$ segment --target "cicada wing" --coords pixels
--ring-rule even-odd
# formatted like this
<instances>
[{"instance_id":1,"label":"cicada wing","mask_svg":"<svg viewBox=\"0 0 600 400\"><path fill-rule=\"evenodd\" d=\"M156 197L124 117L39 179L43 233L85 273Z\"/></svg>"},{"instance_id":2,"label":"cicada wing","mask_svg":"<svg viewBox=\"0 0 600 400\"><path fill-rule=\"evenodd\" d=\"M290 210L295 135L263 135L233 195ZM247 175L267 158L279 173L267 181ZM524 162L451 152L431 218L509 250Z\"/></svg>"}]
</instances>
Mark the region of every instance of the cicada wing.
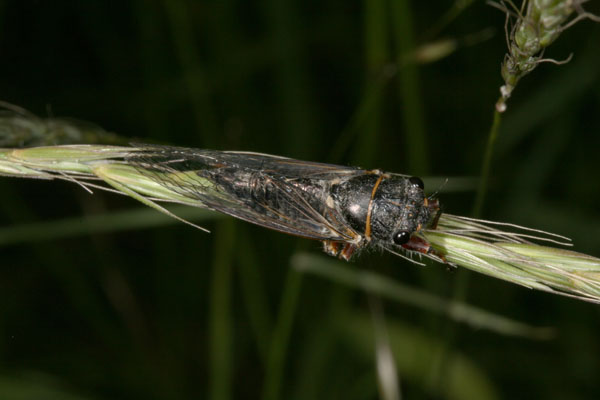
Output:
<instances>
[{"instance_id":1,"label":"cicada wing","mask_svg":"<svg viewBox=\"0 0 600 400\"><path fill-rule=\"evenodd\" d=\"M250 208L245 204L237 202L224 202L212 203L208 200L208 207L216 211L224 213L251 223L292 235L319 240L348 241L353 239L353 237L343 233L326 220L316 220L308 218L295 219L293 220L284 215L276 215L274 209L269 213L258 211ZM264 211L269 210L268 206L264 205Z\"/></svg>"},{"instance_id":2,"label":"cicada wing","mask_svg":"<svg viewBox=\"0 0 600 400\"><path fill-rule=\"evenodd\" d=\"M134 157L139 160L143 157L150 163L172 164L178 162L184 162L208 169L221 168L230 168L249 169L286 177L305 176L319 178L330 175L345 175L365 172L361 169L356 167L350 167L331 164L298 160L284 157L254 152L222 151L156 145L132 144L137 151Z\"/></svg>"},{"instance_id":3,"label":"cicada wing","mask_svg":"<svg viewBox=\"0 0 600 400\"><path fill-rule=\"evenodd\" d=\"M207 208L262 226L286 233L318 240L349 241L357 235L333 216L328 219L312 206L302 195L293 183L296 178L311 176L317 176L321 179L339 176L339 172L348 173L365 173L358 169L346 168L328 164L310 163L274 156L252 153L224 152L178 148L163 146L146 146L143 150L132 153L127 161L161 185L181 195L200 202ZM278 196L279 206L277 210L265 202L240 197L232 194L231 188L236 182L227 182L235 170L253 171L269 181ZM282 214L281 209L292 210L293 216Z\"/></svg>"},{"instance_id":4,"label":"cicada wing","mask_svg":"<svg viewBox=\"0 0 600 400\"><path fill-rule=\"evenodd\" d=\"M363 174L365 170L355 167L350 167L324 163L305 161L282 157L259 153L247 152L238 152L228 151L220 153L222 158L235 165L245 165L254 169L259 169L265 173L291 178L298 177L308 177L316 179L321 179L329 177L338 177L357 174Z\"/></svg>"},{"instance_id":5,"label":"cicada wing","mask_svg":"<svg viewBox=\"0 0 600 400\"><path fill-rule=\"evenodd\" d=\"M355 234L333 216L328 219L308 202L303 196L300 189L289 180L278 177L266 176L272 188L271 196L278 196L278 207L274 208L266 202L256 198L241 198L233 196L223 187L216 185L219 196L207 195L196 193L199 199L209 208L258 225L290 234L318 240L348 241L354 238Z\"/></svg>"}]
</instances>

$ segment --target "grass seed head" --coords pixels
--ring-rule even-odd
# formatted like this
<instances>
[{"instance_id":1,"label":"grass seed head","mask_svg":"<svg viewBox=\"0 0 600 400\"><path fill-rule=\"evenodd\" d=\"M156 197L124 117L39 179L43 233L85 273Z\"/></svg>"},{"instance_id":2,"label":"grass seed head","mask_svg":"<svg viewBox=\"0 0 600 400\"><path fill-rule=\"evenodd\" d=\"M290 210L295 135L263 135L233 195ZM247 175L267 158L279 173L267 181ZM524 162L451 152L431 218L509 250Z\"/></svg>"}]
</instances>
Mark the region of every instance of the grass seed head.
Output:
<instances>
[{"instance_id":1,"label":"grass seed head","mask_svg":"<svg viewBox=\"0 0 600 400\"><path fill-rule=\"evenodd\" d=\"M561 33L582 19L590 19L600 22L600 18L584 11L582 5L586 0L524 0L519 9L512 1L488 2L506 13L506 37L508 50L501 67L501 74L504 80L504 84L501 88L501 97L496 106L498 112L503 112L506 108L506 101L510 96L521 78L532 71L542 62L561 64L570 60L560 61L543 58L545 49L556 40Z\"/></svg>"},{"instance_id":2,"label":"grass seed head","mask_svg":"<svg viewBox=\"0 0 600 400\"><path fill-rule=\"evenodd\" d=\"M448 263L531 288L577 298L591 302L600 303L600 259L572 251L533 243L531 240L563 245L570 245L569 240L561 236L510 224L505 224L473 219L446 214L442 214L436 230L425 230L419 234L430 243L435 252L443 256Z\"/></svg>"}]
</instances>

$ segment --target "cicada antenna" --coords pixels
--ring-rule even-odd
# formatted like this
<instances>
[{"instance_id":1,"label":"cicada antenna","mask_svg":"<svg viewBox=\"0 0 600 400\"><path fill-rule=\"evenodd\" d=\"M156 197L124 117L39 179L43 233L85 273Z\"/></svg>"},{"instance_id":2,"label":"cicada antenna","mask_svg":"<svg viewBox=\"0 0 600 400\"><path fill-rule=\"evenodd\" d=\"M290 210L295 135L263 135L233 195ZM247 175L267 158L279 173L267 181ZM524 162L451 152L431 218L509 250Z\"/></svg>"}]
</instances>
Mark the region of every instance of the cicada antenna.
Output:
<instances>
[{"instance_id":1,"label":"cicada antenna","mask_svg":"<svg viewBox=\"0 0 600 400\"><path fill-rule=\"evenodd\" d=\"M428 199L434 199L441 191L448 182L450 180L447 178L445 178L444 182L437 188L435 192L433 192L429 197L428 195Z\"/></svg>"}]
</instances>

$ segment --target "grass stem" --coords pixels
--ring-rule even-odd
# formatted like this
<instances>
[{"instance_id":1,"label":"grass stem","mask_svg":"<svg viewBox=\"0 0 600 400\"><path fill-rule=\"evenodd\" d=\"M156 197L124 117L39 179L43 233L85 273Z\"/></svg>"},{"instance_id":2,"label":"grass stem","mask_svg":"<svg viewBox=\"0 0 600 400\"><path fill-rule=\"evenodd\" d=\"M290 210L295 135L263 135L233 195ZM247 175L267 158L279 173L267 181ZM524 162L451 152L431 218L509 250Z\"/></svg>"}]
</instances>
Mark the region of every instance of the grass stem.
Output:
<instances>
[{"instance_id":1,"label":"grass stem","mask_svg":"<svg viewBox=\"0 0 600 400\"><path fill-rule=\"evenodd\" d=\"M232 279L232 271L234 240L234 222L230 220L222 220L216 230L215 253L213 264L209 321L208 325L212 329L209 343L211 363L210 396L211 400L227 400L232 398L233 379L232 374L233 352L231 295Z\"/></svg>"},{"instance_id":2,"label":"grass stem","mask_svg":"<svg viewBox=\"0 0 600 400\"><path fill-rule=\"evenodd\" d=\"M497 139L498 133L501 123L502 113L496 109L495 109L486 147L482 163L480 179L475 199L475 201L472 213L473 217L478 218L481 214L485 198L488 184L493 156L494 147Z\"/></svg>"},{"instance_id":3,"label":"grass stem","mask_svg":"<svg viewBox=\"0 0 600 400\"><path fill-rule=\"evenodd\" d=\"M286 357L291 331L301 287L302 279L302 274L293 269L289 269L285 283L275 331L273 333L271 345L264 384L263 400L276 400L281 398L281 391L283 380L283 375L286 363Z\"/></svg>"}]
</instances>

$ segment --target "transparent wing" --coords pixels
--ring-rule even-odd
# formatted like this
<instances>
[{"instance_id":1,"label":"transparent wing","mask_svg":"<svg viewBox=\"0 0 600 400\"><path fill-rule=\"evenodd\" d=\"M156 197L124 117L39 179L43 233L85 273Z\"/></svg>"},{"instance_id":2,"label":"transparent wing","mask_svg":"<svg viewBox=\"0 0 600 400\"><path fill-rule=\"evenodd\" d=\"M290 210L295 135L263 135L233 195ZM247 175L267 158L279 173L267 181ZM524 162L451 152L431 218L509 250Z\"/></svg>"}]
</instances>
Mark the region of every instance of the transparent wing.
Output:
<instances>
[{"instance_id":1,"label":"transparent wing","mask_svg":"<svg viewBox=\"0 0 600 400\"><path fill-rule=\"evenodd\" d=\"M207 208L259 225L286 233L319 240L351 241L358 235L344 223L334 210L325 207L324 199L311 192L320 185L324 187L333 180L366 173L360 169L327 164L307 162L263 154L238 152L223 152L160 146L143 146L136 147L127 160L158 183L182 195L201 202ZM251 189L256 182L263 189L268 189L268 198L254 195ZM318 182L309 192L306 182Z\"/></svg>"},{"instance_id":2,"label":"transparent wing","mask_svg":"<svg viewBox=\"0 0 600 400\"><path fill-rule=\"evenodd\" d=\"M259 170L266 174L291 178L304 177L309 177L314 179L336 177L349 175L364 174L364 170L354 167L348 167L330 164L297 160L284 157L252 152L246 152L226 151L222 152L207 150L198 150L189 155L194 159L200 159L208 165L221 168L223 167L244 168L255 170ZM187 149L181 149L182 152Z\"/></svg>"}]
</instances>

